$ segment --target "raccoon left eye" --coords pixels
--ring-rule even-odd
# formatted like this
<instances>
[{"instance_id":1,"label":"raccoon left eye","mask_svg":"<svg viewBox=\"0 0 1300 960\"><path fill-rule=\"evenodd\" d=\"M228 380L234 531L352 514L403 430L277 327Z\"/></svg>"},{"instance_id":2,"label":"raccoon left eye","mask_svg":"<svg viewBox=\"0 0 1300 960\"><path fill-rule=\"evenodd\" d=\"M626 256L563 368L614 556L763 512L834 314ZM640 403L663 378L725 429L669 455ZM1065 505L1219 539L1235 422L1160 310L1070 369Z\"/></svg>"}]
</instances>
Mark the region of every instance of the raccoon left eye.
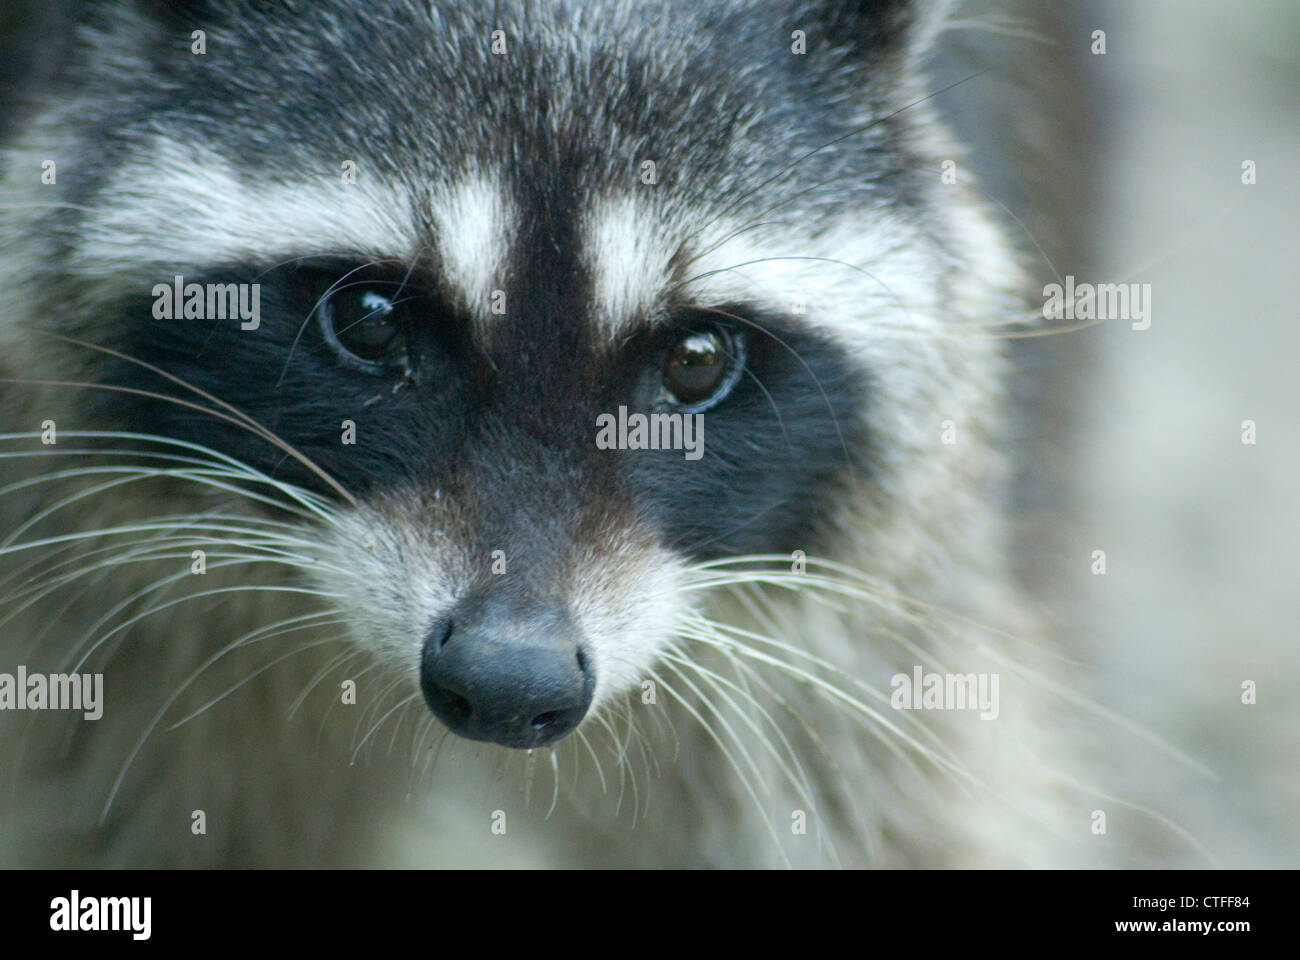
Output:
<instances>
[{"instance_id":1,"label":"raccoon left eye","mask_svg":"<svg viewBox=\"0 0 1300 960\"><path fill-rule=\"evenodd\" d=\"M664 362L663 381L668 401L698 412L721 401L731 391L743 368L743 338L720 327L713 327L702 331L689 331L681 334L669 350Z\"/></svg>"},{"instance_id":2,"label":"raccoon left eye","mask_svg":"<svg viewBox=\"0 0 1300 960\"><path fill-rule=\"evenodd\" d=\"M371 287L348 285L329 294L319 307L320 320L325 339L347 365L367 372L380 373L396 361L403 360L404 350L401 303Z\"/></svg>"}]
</instances>

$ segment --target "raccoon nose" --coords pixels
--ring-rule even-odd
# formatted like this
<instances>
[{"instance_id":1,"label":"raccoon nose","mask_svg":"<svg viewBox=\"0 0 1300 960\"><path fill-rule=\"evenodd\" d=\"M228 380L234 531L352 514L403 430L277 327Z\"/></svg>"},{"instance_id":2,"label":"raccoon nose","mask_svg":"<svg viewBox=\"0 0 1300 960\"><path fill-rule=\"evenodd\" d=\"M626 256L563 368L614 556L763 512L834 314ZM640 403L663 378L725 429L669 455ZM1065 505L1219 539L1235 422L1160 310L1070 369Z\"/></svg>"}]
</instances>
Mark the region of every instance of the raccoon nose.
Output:
<instances>
[{"instance_id":1,"label":"raccoon nose","mask_svg":"<svg viewBox=\"0 0 1300 960\"><path fill-rule=\"evenodd\" d=\"M594 672L582 649L579 633L568 616L554 606L521 605L504 598L473 597L459 603L428 637L422 651L421 688L430 709L450 730L464 737L524 749L551 744L576 728L590 707L594 688Z\"/></svg>"}]
</instances>

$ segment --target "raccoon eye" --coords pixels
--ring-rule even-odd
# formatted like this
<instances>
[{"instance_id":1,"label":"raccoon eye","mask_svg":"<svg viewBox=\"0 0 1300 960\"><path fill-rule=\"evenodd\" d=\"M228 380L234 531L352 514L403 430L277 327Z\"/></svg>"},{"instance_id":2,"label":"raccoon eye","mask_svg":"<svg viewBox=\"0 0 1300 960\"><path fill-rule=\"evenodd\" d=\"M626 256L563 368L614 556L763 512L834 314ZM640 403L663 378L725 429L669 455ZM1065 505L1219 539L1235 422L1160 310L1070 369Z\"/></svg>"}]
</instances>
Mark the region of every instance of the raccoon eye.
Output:
<instances>
[{"instance_id":1,"label":"raccoon eye","mask_svg":"<svg viewBox=\"0 0 1300 960\"><path fill-rule=\"evenodd\" d=\"M722 400L734 385L743 367L743 340L718 326L706 330L688 331L681 334L669 350L664 362L663 383L669 401L698 411L711 406Z\"/></svg>"},{"instance_id":2,"label":"raccoon eye","mask_svg":"<svg viewBox=\"0 0 1300 960\"><path fill-rule=\"evenodd\" d=\"M378 373L395 362L404 359L403 312L400 299L396 301L374 287L357 284L342 287L329 294L319 307L320 321L325 338L344 362L357 369Z\"/></svg>"}]
</instances>

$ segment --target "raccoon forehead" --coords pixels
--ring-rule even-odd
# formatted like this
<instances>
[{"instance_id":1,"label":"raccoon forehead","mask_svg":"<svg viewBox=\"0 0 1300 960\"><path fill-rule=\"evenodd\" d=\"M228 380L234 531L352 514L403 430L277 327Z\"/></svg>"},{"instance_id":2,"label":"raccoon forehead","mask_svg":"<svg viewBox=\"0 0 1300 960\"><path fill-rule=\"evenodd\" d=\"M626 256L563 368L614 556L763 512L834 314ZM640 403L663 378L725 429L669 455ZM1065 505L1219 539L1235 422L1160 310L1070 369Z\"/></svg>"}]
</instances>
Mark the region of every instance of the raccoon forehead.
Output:
<instances>
[{"instance_id":1,"label":"raccoon forehead","mask_svg":"<svg viewBox=\"0 0 1300 960\"><path fill-rule=\"evenodd\" d=\"M837 285L835 278L814 278L815 261L780 258L794 248L791 230L756 228L740 216L712 217L672 198L669 188L630 189L568 198L562 210L554 197L530 197L527 187L479 163L420 190L369 171L349 182L341 175L274 179L238 169L228 159L202 146L156 136L99 191L83 222L69 269L92 277L137 273L143 267L195 269L230 263L276 263L293 258L327 254L398 261L427 256L456 307L478 321L490 325L492 292L507 288L527 257L520 238L521 203L529 206L530 220L573 220L578 259L591 280L589 319L603 336L612 339L647 318L668 299L721 302L748 299L786 307L810 298L799 290ZM845 255L844 244L817 244L826 255Z\"/></svg>"},{"instance_id":2,"label":"raccoon forehead","mask_svg":"<svg viewBox=\"0 0 1300 960\"><path fill-rule=\"evenodd\" d=\"M931 280L939 258L922 230L904 219L879 210L853 208L833 214L787 206L790 216L777 220L761 216L745 217L749 205L742 205L740 214L696 215L645 199L644 193L596 199L584 212L582 260L592 280L592 318L602 335L614 341L669 304L688 302L703 306L750 303L768 314L794 315L844 341L858 343L877 338L933 331L942 325L939 285Z\"/></svg>"},{"instance_id":3,"label":"raccoon forehead","mask_svg":"<svg viewBox=\"0 0 1300 960\"><path fill-rule=\"evenodd\" d=\"M420 246L413 195L374 177L357 177L355 183L344 183L343 176L275 179L244 173L219 154L200 145L156 136L101 187L83 223L71 266L93 274L137 269L146 264L202 266L221 263L270 261L287 256L338 253L398 258L411 256Z\"/></svg>"},{"instance_id":4,"label":"raccoon forehead","mask_svg":"<svg viewBox=\"0 0 1300 960\"><path fill-rule=\"evenodd\" d=\"M457 306L472 316L487 315L492 291L504 284L518 218L513 192L498 173L475 166L417 192L370 170L351 178L343 167L333 176L270 179L239 170L221 156L205 148L159 137L104 187L83 224L72 270L97 276L137 270L146 265L203 267L226 263L275 263L288 258L321 255L349 256L362 260L405 260L426 257L435 264Z\"/></svg>"},{"instance_id":5,"label":"raccoon forehead","mask_svg":"<svg viewBox=\"0 0 1300 960\"><path fill-rule=\"evenodd\" d=\"M752 216L749 203L718 211L662 183L563 195L534 188L479 160L417 189L408 181L367 169L354 178L333 171L310 177L271 176L240 169L209 148L156 135L100 189L83 222L70 270L94 277L137 273L143 266L169 270L237 263L271 264L321 254L396 261L428 258L452 305L487 331L504 320L490 311L495 291L509 292L537 262L527 246L559 242L531 225L569 223L563 232L576 247L559 258L576 260L590 283L582 292L584 318L599 338L611 342L675 304L713 305L745 302L822 322L851 299L854 322L866 305L884 300L931 317L930 304L914 289L916 237L900 237L898 218L874 217L862 208L837 214L786 204L782 220Z\"/></svg>"}]
</instances>

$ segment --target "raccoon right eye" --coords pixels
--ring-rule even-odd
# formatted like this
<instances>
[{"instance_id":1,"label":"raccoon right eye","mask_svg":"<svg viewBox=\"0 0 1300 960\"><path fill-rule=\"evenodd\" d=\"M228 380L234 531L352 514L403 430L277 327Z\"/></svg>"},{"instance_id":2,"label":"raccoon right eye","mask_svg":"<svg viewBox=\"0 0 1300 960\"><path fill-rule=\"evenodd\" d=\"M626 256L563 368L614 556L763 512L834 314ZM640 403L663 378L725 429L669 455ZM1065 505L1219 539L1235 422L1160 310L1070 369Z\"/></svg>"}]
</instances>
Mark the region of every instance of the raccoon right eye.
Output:
<instances>
[{"instance_id":1,"label":"raccoon right eye","mask_svg":"<svg viewBox=\"0 0 1300 960\"><path fill-rule=\"evenodd\" d=\"M744 338L715 325L704 330L683 332L672 345L665 358L663 370L664 397L673 404L694 411L707 409L722 400L736 383L744 364Z\"/></svg>"},{"instance_id":2,"label":"raccoon right eye","mask_svg":"<svg viewBox=\"0 0 1300 960\"><path fill-rule=\"evenodd\" d=\"M348 284L328 293L318 308L321 326L325 339L344 363L353 368L376 374L396 366L404 366L406 358L404 329L405 312L402 299L392 299L398 295L396 290L385 292L376 285Z\"/></svg>"}]
</instances>

